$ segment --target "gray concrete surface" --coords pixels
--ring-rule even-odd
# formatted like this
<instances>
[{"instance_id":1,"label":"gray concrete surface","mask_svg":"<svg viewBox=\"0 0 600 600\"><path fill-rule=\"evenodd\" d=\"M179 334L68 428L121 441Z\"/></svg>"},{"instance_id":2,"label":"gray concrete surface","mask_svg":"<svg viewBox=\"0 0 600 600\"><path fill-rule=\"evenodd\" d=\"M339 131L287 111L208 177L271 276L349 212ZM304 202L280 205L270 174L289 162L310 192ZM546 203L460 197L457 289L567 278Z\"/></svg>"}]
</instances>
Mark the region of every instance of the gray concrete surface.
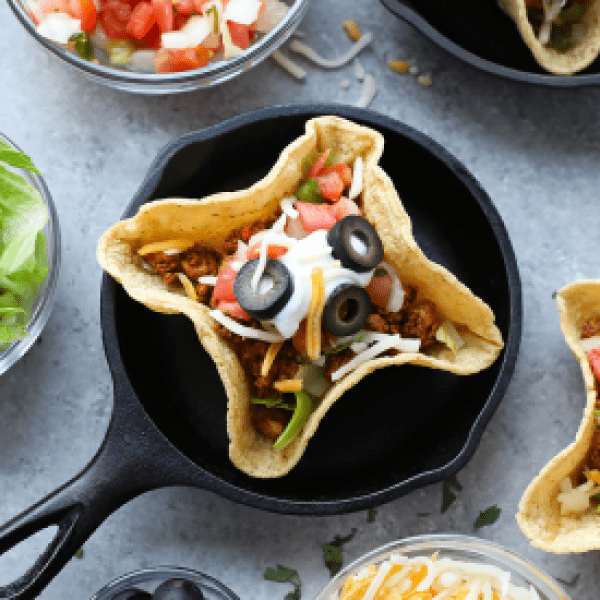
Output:
<instances>
[{"instance_id":1,"label":"gray concrete surface","mask_svg":"<svg viewBox=\"0 0 600 600\"><path fill-rule=\"evenodd\" d=\"M410 27L392 18L378 2L314 1L301 28L322 54L334 54L347 41L340 22L353 16L365 30L374 31L374 42L361 59L368 72L376 74L380 86L372 108L425 132L464 162L490 195L505 221L518 258L524 291L524 336L514 378L473 459L458 475L464 489L446 514L440 514L442 484L433 484L379 508L375 523L367 523L366 512L323 518L276 515L237 505L201 489L167 489L142 495L113 514L85 544L83 559L74 558L40 596L43 600L85 599L112 578L139 567L162 564L192 566L222 580L244 599L281 598L292 588L263 580L264 569L278 563L297 569L302 579L302 599L312 598L328 579L320 545L357 527L357 536L343 548L346 562L385 542L409 535L432 532L468 532L503 544L566 581L580 574L576 585L567 589L575 599L594 600L600 597L598 552L558 557L532 548L513 519L523 489L545 462L574 438L584 400L580 372L561 337L552 291L578 277L600 277L597 253L600 177L600 89L550 90L503 81L472 69L440 51ZM303 62L309 74L305 82L296 82L270 60L221 87L172 97L138 97L97 86L55 61L26 34L5 3L0 3L0 129L28 152L44 174L58 208L63 236L63 263L56 306L40 342L0 380L0 522L5 522L78 473L93 456L104 437L112 407L111 381L101 345L99 321L99 288L101 271L94 257L98 236L116 220L138 186L159 149L176 135L215 123L250 109L273 104L324 101L354 103L361 93L351 67L328 73ZM0 558L0 584L13 580L38 555L39 539ZM414 77L397 75L386 67L386 59L412 57L434 82L423 88ZM496 524L474 532L472 524L480 511L495 503L503 510ZM347 91L339 85L345 77L352 83Z\"/></svg>"}]
</instances>

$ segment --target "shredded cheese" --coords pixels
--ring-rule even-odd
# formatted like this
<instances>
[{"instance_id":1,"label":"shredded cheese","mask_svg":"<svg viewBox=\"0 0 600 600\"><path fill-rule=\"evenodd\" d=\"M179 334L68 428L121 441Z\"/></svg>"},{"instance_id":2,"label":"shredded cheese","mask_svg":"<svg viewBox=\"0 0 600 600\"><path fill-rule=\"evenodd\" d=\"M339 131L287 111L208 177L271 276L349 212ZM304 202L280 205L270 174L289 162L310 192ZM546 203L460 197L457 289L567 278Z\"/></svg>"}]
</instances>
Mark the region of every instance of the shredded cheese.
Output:
<instances>
[{"instance_id":1,"label":"shredded cheese","mask_svg":"<svg viewBox=\"0 0 600 600\"><path fill-rule=\"evenodd\" d=\"M279 50L274 50L271 54L272 59L280 66L298 80L303 80L306 76L306 71L286 56Z\"/></svg>"},{"instance_id":2,"label":"shredded cheese","mask_svg":"<svg viewBox=\"0 0 600 600\"><path fill-rule=\"evenodd\" d=\"M314 267L311 272L311 298L306 318L307 323L306 330L306 343L307 355L311 361L317 360L321 354L321 320L326 298L324 288L323 268L319 267Z\"/></svg>"},{"instance_id":3,"label":"shredded cheese","mask_svg":"<svg viewBox=\"0 0 600 600\"><path fill-rule=\"evenodd\" d=\"M365 34L356 42L352 46L347 52L338 58L330 59L323 58L307 45L297 40L293 40L290 44L290 50L302 55L311 60L316 64L324 68L335 69L343 66L351 60L371 42L372 38L371 32Z\"/></svg>"},{"instance_id":4,"label":"shredded cheese","mask_svg":"<svg viewBox=\"0 0 600 600\"><path fill-rule=\"evenodd\" d=\"M284 393L287 392L302 391L302 379L290 379L288 380L283 380L277 381L273 383L273 387L277 390Z\"/></svg>"},{"instance_id":5,"label":"shredded cheese","mask_svg":"<svg viewBox=\"0 0 600 600\"><path fill-rule=\"evenodd\" d=\"M216 309L209 312L209 315L216 321L234 333L241 336L260 340L272 343L285 341L285 338L279 334L249 327L242 325L219 310Z\"/></svg>"},{"instance_id":6,"label":"shredded cheese","mask_svg":"<svg viewBox=\"0 0 600 600\"><path fill-rule=\"evenodd\" d=\"M210 276L206 275L207 276L202 276L197 279L197 282L204 285L216 285L218 277L214 276Z\"/></svg>"},{"instance_id":7,"label":"shredded cheese","mask_svg":"<svg viewBox=\"0 0 600 600\"><path fill-rule=\"evenodd\" d=\"M365 79L363 83L361 95L359 99L356 104L357 107L362 108L367 108L372 101L376 94L377 90L377 83L374 77L370 74L366 74Z\"/></svg>"},{"instance_id":8,"label":"shredded cheese","mask_svg":"<svg viewBox=\"0 0 600 600\"><path fill-rule=\"evenodd\" d=\"M356 198L362 193L363 181L363 160L360 156L355 159L353 167L352 176L352 182L348 194L348 198L353 201Z\"/></svg>"},{"instance_id":9,"label":"shredded cheese","mask_svg":"<svg viewBox=\"0 0 600 600\"><path fill-rule=\"evenodd\" d=\"M261 370L261 377L265 377L267 376L274 361L279 351L283 345L283 342L279 342L275 343L272 343L268 348L262 363Z\"/></svg>"},{"instance_id":10,"label":"shredded cheese","mask_svg":"<svg viewBox=\"0 0 600 600\"><path fill-rule=\"evenodd\" d=\"M195 301L198 301L198 297L195 288L193 284L190 280L185 274L180 272L178 273L178 277L183 286L186 293L189 298Z\"/></svg>"}]
</instances>

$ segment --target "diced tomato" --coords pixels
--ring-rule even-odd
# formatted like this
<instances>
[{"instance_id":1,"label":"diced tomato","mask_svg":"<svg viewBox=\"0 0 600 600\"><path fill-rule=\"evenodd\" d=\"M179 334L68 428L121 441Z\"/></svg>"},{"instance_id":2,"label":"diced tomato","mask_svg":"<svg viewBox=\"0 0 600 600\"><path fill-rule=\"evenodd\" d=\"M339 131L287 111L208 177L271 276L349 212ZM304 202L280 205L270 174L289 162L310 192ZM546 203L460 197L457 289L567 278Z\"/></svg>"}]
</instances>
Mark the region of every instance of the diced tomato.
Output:
<instances>
[{"instance_id":1,"label":"diced tomato","mask_svg":"<svg viewBox=\"0 0 600 600\"><path fill-rule=\"evenodd\" d=\"M201 44L195 48L177 49L168 49L162 48L157 51L154 60L155 69L157 73L177 72L199 68L205 66L210 60L214 54L214 51L204 48Z\"/></svg>"},{"instance_id":2,"label":"diced tomato","mask_svg":"<svg viewBox=\"0 0 600 600\"><path fill-rule=\"evenodd\" d=\"M128 2L123 0L109 0L102 3L102 7L100 13L100 23L108 38L117 39L127 39L130 37L127 31L127 26L131 17L132 12L132 8Z\"/></svg>"},{"instance_id":3,"label":"diced tomato","mask_svg":"<svg viewBox=\"0 0 600 600\"><path fill-rule=\"evenodd\" d=\"M245 320L249 320L250 316L245 312L237 301L232 302L220 301L217 307L220 311L234 318L237 318Z\"/></svg>"},{"instance_id":4,"label":"diced tomato","mask_svg":"<svg viewBox=\"0 0 600 600\"><path fill-rule=\"evenodd\" d=\"M327 148L320 157L318 157L305 178L308 179L312 177L316 177L318 175L328 159L331 152L331 148Z\"/></svg>"},{"instance_id":5,"label":"diced tomato","mask_svg":"<svg viewBox=\"0 0 600 600\"><path fill-rule=\"evenodd\" d=\"M133 10L128 24L127 25L127 32L138 41L143 39L149 32L152 27L157 21L153 5L149 2L140 2Z\"/></svg>"},{"instance_id":6,"label":"diced tomato","mask_svg":"<svg viewBox=\"0 0 600 600\"><path fill-rule=\"evenodd\" d=\"M356 203L349 199L344 197L342 197L338 202L328 208L336 219L338 221L345 217L349 215L360 215L360 210Z\"/></svg>"},{"instance_id":7,"label":"diced tomato","mask_svg":"<svg viewBox=\"0 0 600 600\"><path fill-rule=\"evenodd\" d=\"M150 29L148 33L139 42L140 47L150 49L159 49L161 45L161 32L159 27L156 22Z\"/></svg>"},{"instance_id":8,"label":"diced tomato","mask_svg":"<svg viewBox=\"0 0 600 600\"><path fill-rule=\"evenodd\" d=\"M215 302L220 301L237 301L233 291L233 284L238 273L227 263L219 272L216 284L214 288L212 298Z\"/></svg>"},{"instance_id":9,"label":"diced tomato","mask_svg":"<svg viewBox=\"0 0 600 600\"><path fill-rule=\"evenodd\" d=\"M340 198L345 186L340 175L335 170L324 175L320 175L315 178L319 186L322 196L327 199L332 201L337 202Z\"/></svg>"},{"instance_id":10,"label":"diced tomato","mask_svg":"<svg viewBox=\"0 0 600 600\"><path fill-rule=\"evenodd\" d=\"M373 276L365 289L370 295L372 303L381 308L385 308L391 292L392 286L392 277L387 274L379 277Z\"/></svg>"},{"instance_id":11,"label":"diced tomato","mask_svg":"<svg viewBox=\"0 0 600 600\"><path fill-rule=\"evenodd\" d=\"M31 2L29 5L29 9L31 17L36 25L39 25L44 18L45 14L41 7L36 2Z\"/></svg>"},{"instance_id":12,"label":"diced tomato","mask_svg":"<svg viewBox=\"0 0 600 600\"><path fill-rule=\"evenodd\" d=\"M173 28L175 30L179 30L186 24L189 19L190 15L188 14L178 13L174 15L174 19Z\"/></svg>"},{"instance_id":13,"label":"diced tomato","mask_svg":"<svg viewBox=\"0 0 600 600\"><path fill-rule=\"evenodd\" d=\"M329 206L325 204L316 204L300 202L296 202L295 205L299 213L299 217L303 227L306 231L311 232L324 229L329 230L336 222L336 218L329 209Z\"/></svg>"},{"instance_id":14,"label":"diced tomato","mask_svg":"<svg viewBox=\"0 0 600 600\"><path fill-rule=\"evenodd\" d=\"M203 13L203 9L204 5L208 3L211 0L193 0L194 6L195 11L199 13Z\"/></svg>"},{"instance_id":15,"label":"diced tomato","mask_svg":"<svg viewBox=\"0 0 600 600\"><path fill-rule=\"evenodd\" d=\"M173 4L176 11L180 14L190 14L196 10L194 3L194 0L173 0Z\"/></svg>"},{"instance_id":16,"label":"diced tomato","mask_svg":"<svg viewBox=\"0 0 600 600\"><path fill-rule=\"evenodd\" d=\"M48 14L54 12L67 12L69 7L65 0L38 0L37 4L41 10L44 14Z\"/></svg>"},{"instance_id":17,"label":"diced tomato","mask_svg":"<svg viewBox=\"0 0 600 600\"><path fill-rule=\"evenodd\" d=\"M278 258L283 255L287 253L288 247L271 244L267 245L267 257L272 258ZM247 252L247 259L250 260L260 257L261 242L256 242Z\"/></svg>"},{"instance_id":18,"label":"diced tomato","mask_svg":"<svg viewBox=\"0 0 600 600\"><path fill-rule=\"evenodd\" d=\"M587 357L593 372L597 380L600 381L600 347L596 347L598 348L594 348L588 352Z\"/></svg>"},{"instance_id":19,"label":"diced tomato","mask_svg":"<svg viewBox=\"0 0 600 600\"><path fill-rule=\"evenodd\" d=\"M334 166L334 170L339 174L343 182L346 187L350 186L352 183L352 171L350 167L345 163L339 163Z\"/></svg>"},{"instance_id":20,"label":"diced tomato","mask_svg":"<svg viewBox=\"0 0 600 600\"><path fill-rule=\"evenodd\" d=\"M161 32L162 33L172 31L174 26L174 14L172 0L151 0L154 10L157 23Z\"/></svg>"},{"instance_id":21,"label":"diced tomato","mask_svg":"<svg viewBox=\"0 0 600 600\"><path fill-rule=\"evenodd\" d=\"M81 20L81 26L82 30L88 33L92 33L95 30L97 18L97 13L95 4L93 0L65 0L67 13L74 18Z\"/></svg>"},{"instance_id":22,"label":"diced tomato","mask_svg":"<svg viewBox=\"0 0 600 600\"><path fill-rule=\"evenodd\" d=\"M236 46L242 49L247 49L250 45L250 43L254 36L254 30L251 25L244 25L236 23L232 21L228 21L227 23L231 37L232 43Z\"/></svg>"}]
</instances>

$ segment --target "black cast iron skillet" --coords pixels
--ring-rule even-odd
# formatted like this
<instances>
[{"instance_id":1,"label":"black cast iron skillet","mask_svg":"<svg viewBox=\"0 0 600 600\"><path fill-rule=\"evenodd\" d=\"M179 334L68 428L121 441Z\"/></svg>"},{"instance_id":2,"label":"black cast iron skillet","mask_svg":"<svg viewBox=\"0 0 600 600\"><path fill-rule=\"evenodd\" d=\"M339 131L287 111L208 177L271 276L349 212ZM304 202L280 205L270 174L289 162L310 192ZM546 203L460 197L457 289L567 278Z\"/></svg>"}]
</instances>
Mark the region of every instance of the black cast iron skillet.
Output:
<instances>
[{"instance_id":1,"label":"black cast iron skillet","mask_svg":"<svg viewBox=\"0 0 600 600\"><path fill-rule=\"evenodd\" d=\"M596 59L590 66L575 75L567 76L552 75L539 66L521 37L513 20L500 9L496 0L381 0L382 4L395 15L413 26L440 47L470 65L495 75L522 82L553 87L572 87L600 85L600 59Z\"/></svg>"},{"instance_id":2,"label":"black cast iron skillet","mask_svg":"<svg viewBox=\"0 0 600 600\"><path fill-rule=\"evenodd\" d=\"M503 223L486 193L460 163L429 138L396 121L373 112L336 105L265 108L177 139L162 151L123 217L131 216L147 200L171 196L200 198L217 191L245 188L266 174L286 145L303 133L306 119L323 114L336 114L380 130L387 140L381 165L393 178L413 223L416 239L429 257L444 265L492 306L507 346L495 364L480 374L464 377L411 365L375 371L342 397L328 413L300 462L288 476L273 480L254 479L237 470L229 461L225 422L226 396L213 362L203 350L187 317L158 314L131 300L117 283L105 274L102 285L101 314L104 345L114 383L114 409L106 438L95 458L81 474L0 529L0 554L45 527L58 524L58 532L49 547L25 576L0 590L0 598L31 598L41 591L107 516L140 493L163 486L186 485L207 489L237 502L270 511L311 515L328 515L357 510L387 502L418 487L441 480L462 467L473 454L484 429L505 392L514 369L521 334L521 287L514 254Z\"/></svg>"}]
</instances>

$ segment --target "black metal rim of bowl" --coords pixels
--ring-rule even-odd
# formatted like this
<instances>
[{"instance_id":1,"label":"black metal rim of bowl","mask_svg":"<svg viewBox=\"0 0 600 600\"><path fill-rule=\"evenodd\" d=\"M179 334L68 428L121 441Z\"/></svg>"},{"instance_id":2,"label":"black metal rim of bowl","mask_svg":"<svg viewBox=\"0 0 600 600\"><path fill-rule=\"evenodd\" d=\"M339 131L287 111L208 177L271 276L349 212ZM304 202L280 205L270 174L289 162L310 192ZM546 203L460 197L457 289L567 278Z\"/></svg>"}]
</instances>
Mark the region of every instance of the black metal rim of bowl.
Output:
<instances>
[{"instance_id":1,"label":"black metal rim of bowl","mask_svg":"<svg viewBox=\"0 0 600 600\"><path fill-rule=\"evenodd\" d=\"M200 69L166 74L124 70L91 62L38 34L31 18L18 0L8 0L8 4L27 31L41 45L72 67L98 80L115 84L156 86L174 84L193 84L200 77L208 81L199 85L209 86L213 80L221 81L233 76L229 73L236 69L246 69L258 63L278 47L293 33L294 25L298 23L307 7L308 0L296 0L283 20L257 43L253 45L240 56L212 63ZM270 48L270 52L263 54L264 48Z\"/></svg>"},{"instance_id":2,"label":"black metal rim of bowl","mask_svg":"<svg viewBox=\"0 0 600 600\"><path fill-rule=\"evenodd\" d=\"M295 116L307 119L321 115L334 115L356 121L375 128L380 127L391 130L417 144L443 163L469 191L488 221L494 233L505 266L510 298L510 316L504 351L498 359L501 364L498 375L483 407L471 425L463 446L454 458L442 466L423 471L415 475L373 491L342 498L311 500L283 497L245 488L243 484L221 481L218 493L232 500L271 511L296 514L336 514L354 511L385 503L422 486L442 480L462 468L475 452L485 428L495 411L508 387L514 371L520 343L522 323L521 285L515 255L503 222L487 193L459 161L431 138L401 123L373 111L340 105L318 104L299 106L282 106L259 109L233 118L220 124L181 136L166 146L149 168L149 173L123 214L123 218L132 216L141 204L151 199L171 158L187 145L216 139L246 125L269 121L280 117ZM122 357L114 350L119 347L114 300L110 300L118 284L105 274L103 280L103 303L106 313L103 317L103 332L109 365L114 377L125 377L128 387L135 388L126 372ZM139 398L141 408L150 420L155 422ZM173 447L173 442L160 430L159 435ZM186 452L176 449L183 457Z\"/></svg>"},{"instance_id":3,"label":"black metal rim of bowl","mask_svg":"<svg viewBox=\"0 0 600 600\"><path fill-rule=\"evenodd\" d=\"M565 88L573 88L600 85L600 73L591 74L587 73L567 76L537 73L515 69L485 59L467 50L447 37L425 19L418 11L416 7L412 8L400 0L380 0L383 5L392 13L412 26L438 46L460 60L478 69L501 77L519 82L548 87ZM496 0L481 0L483 1L496 2ZM524 47L526 42L522 42Z\"/></svg>"},{"instance_id":4,"label":"black metal rim of bowl","mask_svg":"<svg viewBox=\"0 0 600 600\"><path fill-rule=\"evenodd\" d=\"M52 252L49 265L48 275L42 289L43 297L32 313L26 329L29 334L26 338L14 342L0 353L0 361L12 356L10 363L6 365L6 369L0 368L0 373L4 372L19 360L30 348L39 336L50 314L55 297L59 276L61 260L61 244L60 229L56 207L44 179L34 173L27 172L23 174L35 184L42 195L48 212L51 237L49 241ZM7 143L20 152L24 151L8 137L0 132L0 139Z\"/></svg>"}]
</instances>

